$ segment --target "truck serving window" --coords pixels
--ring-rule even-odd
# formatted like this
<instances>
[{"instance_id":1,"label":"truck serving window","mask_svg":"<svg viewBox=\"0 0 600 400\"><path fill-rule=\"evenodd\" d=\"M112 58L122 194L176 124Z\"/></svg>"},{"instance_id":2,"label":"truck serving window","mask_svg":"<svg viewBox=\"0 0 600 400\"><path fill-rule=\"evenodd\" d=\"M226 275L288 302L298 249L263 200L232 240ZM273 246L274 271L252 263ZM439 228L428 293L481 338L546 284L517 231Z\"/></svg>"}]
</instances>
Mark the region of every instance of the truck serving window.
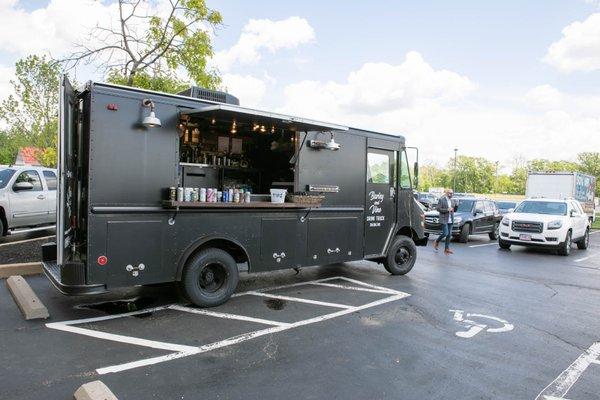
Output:
<instances>
[{"instance_id":1,"label":"truck serving window","mask_svg":"<svg viewBox=\"0 0 600 400\"><path fill-rule=\"evenodd\" d=\"M390 184L390 161L389 156L385 154L375 153L369 152L367 157L368 161L368 165L367 178L369 183L386 184Z\"/></svg>"},{"instance_id":2,"label":"truck serving window","mask_svg":"<svg viewBox=\"0 0 600 400\"><path fill-rule=\"evenodd\" d=\"M5 188L8 183L14 174L15 170L7 168L8 169L4 169L0 170L0 189Z\"/></svg>"}]
</instances>

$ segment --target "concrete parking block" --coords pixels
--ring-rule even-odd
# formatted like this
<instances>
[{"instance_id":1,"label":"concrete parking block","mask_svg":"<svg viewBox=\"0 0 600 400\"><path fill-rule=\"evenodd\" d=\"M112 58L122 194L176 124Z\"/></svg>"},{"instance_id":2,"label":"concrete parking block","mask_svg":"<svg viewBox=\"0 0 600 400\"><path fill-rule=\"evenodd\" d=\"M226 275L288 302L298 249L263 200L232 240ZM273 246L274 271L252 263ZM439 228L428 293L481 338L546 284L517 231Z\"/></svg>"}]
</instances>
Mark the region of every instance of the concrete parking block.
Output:
<instances>
[{"instance_id":1,"label":"concrete parking block","mask_svg":"<svg viewBox=\"0 0 600 400\"><path fill-rule=\"evenodd\" d=\"M42 273L42 267L40 262L32 262L30 263L1 264L0 265L0 279L7 278L11 276L18 275L33 275Z\"/></svg>"},{"instance_id":2,"label":"concrete parking block","mask_svg":"<svg viewBox=\"0 0 600 400\"><path fill-rule=\"evenodd\" d=\"M45 319L49 317L49 314L47 309L40 300L22 276L12 276L7 279L7 286L16 303L26 320L37 319Z\"/></svg>"},{"instance_id":3,"label":"concrete parking block","mask_svg":"<svg viewBox=\"0 0 600 400\"><path fill-rule=\"evenodd\" d=\"M103 382L98 380L81 385L74 394L74 400L118 400L117 398Z\"/></svg>"}]
</instances>

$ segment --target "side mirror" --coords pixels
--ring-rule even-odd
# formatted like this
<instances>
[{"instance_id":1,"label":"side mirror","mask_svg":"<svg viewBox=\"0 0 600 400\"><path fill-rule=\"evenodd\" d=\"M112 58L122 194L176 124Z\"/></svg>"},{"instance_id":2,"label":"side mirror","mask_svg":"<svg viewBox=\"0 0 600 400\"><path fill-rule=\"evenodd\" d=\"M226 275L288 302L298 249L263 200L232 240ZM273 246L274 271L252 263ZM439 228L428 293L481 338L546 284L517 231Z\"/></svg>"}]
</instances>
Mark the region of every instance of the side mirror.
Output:
<instances>
[{"instance_id":1,"label":"side mirror","mask_svg":"<svg viewBox=\"0 0 600 400\"><path fill-rule=\"evenodd\" d=\"M29 182L18 182L13 185L13 189L15 192L28 190L32 190L33 188L33 184Z\"/></svg>"},{"instance_id":2,"label":"side mirror","mask_svg":"<svg viewBox=\"0 0 600 400\"><path fill-rule=\"evenodd\" d=\"M483 213L483 210L479 208L476 208L474 212L474 215L481 214Z\"/></svg>"},{"instance_id":3,"label":"side mirror","mask_svg":"<svg viewBox=\"0 0 600 400\"><path fill-rule=\"evenodd\" d=\"M570 217L574 217L576 215L576 211L574 210L570 210Z\"/></svg>"},{"instance_id":4,"label":"side mirror","mask_svg":"<svg viewBox=\"0 0 600 400\"><path fill-rule=\"evenodd\" d=\"M415 187L418 187L419 179L419 166L418 162L415 162L413 166L413 172Z\"/></svg>"}]
</instances>

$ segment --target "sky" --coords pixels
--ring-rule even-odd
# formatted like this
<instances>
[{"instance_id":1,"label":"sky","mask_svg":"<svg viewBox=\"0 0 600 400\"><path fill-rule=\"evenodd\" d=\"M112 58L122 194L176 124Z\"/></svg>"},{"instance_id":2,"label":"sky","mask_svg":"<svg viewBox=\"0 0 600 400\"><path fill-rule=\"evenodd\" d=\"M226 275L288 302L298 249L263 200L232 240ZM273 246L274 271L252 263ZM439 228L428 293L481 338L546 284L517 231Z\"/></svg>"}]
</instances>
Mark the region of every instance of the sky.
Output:
<instances>
[{"instance_id":1,"label":"sky","mask_svg":"<svg viewBox=\"0 0 600 400\"><path fill-rule=\"evenodd\" d=\"M486 1L322 1L305 0L301 2L277 1L207 0L208 6L223 13L224 24L213 33L214 56L209 65L221 72L226 90L240 98L241 105L405 136L408 145L420 147L421 161L444 166L457 147L459 154L486 157L508 170L515 159L545 158L574 160L579 152L600 150L600 0ZM109 23L114 16L115 4L108 0L0 0L0 99L8 94L15 60L30 54L49 54L58 58L72 52L74 43L82 40L93 26ZM103 78L94 65L81 67L74 71L78 81ZM162 0L157 0L153 7L160 13Z\"/></svg>"}]
</instances>

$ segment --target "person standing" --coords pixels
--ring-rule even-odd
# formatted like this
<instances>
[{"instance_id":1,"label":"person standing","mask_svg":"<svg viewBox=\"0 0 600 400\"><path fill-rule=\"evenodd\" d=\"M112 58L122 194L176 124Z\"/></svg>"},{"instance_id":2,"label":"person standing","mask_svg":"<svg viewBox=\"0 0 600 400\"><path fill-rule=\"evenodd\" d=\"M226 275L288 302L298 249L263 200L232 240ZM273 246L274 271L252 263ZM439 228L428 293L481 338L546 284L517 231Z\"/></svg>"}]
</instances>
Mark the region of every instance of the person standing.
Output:
<instances>
[{"instance_id":1,"label":"person standing","mask_svg":"<svg viewBox=\"0 0 600 400\"><path fill-rule=\"evenodd\" d=\"M433 243L434 250L438 251L439 243L445 239L445 248L444 253L448 255L453 254L453 252L450 248L450 243L452 235L452 228L454 220L454 205L452 199L453 193L453 189L447 189L444 194L439 200L436 208L439 213L439 221L442 225L442 233Z\"/></svg>"}]
</instances>

